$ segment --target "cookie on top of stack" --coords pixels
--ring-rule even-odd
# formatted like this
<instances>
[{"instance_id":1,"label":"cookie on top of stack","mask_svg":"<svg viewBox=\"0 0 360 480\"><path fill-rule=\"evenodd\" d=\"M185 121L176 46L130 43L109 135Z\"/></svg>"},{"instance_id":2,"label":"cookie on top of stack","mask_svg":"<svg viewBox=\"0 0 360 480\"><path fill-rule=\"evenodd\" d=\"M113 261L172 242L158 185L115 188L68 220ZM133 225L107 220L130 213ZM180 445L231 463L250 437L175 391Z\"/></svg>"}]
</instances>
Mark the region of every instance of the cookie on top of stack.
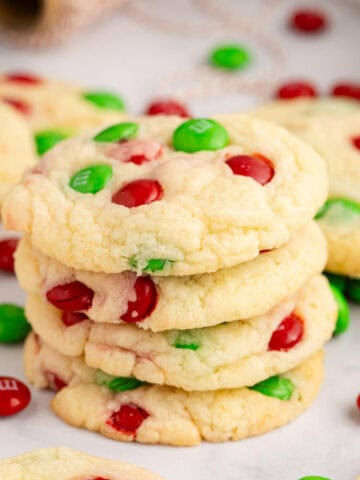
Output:
<instances>
[{"instance_id":1,"label":"cookie on top of stack","mask_svg":"<svg viewBox=\"0 0 360 480\"><path fill-rule=\"evenodd\" d=\"M360 171L359 167L360 157L360 109L359 102L351 99L327 98L298 98L287 100L278 100L258 108L252 112L254 116L279 124L285 127L291 132L310 145L323 157L327 164L330 181L329 197L324 205L319 211L316 218L328 242L329 256L326 267L330 280L336 288L343 292L352 300L360 303L360 261L358 253L360 246Z\"/></svg>"},{"instance_id":2,"label":"cookie on top of stack","mask_svg":"<svg viewBox=\"0 0 360 480\"><path fill-rule=\"evenodd\" d=\"M51 404L55 413L72 425L97 431L116 440L191 446L203 440L216 441L235 440L267 431L289 422L307 408L316 396L323 375L322 347L334 330L338 309L326 279L320 275L326 261L326 243L313 217L327 197L327 178L324 162L311 148L278 126L242 115L225 115L206 120L156 116L136 118L59 144L44 156L36 171L29 173L7 198L2 212L6 227L25 233L16 254L16 271L21 284L28 294L27 315L34 330L25 344L25 365L28 378L37 387L59 390Z\"/></svg>"}]
</instances>

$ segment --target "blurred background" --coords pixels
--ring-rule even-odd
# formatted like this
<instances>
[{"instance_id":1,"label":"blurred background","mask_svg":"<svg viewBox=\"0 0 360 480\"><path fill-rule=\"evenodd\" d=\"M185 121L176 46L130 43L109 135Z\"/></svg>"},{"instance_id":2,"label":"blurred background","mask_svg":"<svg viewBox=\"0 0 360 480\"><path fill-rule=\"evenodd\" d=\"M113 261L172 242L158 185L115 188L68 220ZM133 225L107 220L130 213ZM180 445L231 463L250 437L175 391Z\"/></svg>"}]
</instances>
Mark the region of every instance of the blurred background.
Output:
<instances>
[{"instance_id":1,"label":"blurred background","mask_svg":"<svg viewBox=\"0 0 360 480\"><path fill-rule=\"evenodd\" d=\"M323 94L327 94L335 83L341 81L358 81L360 66L358 50L360 38L360 2L356 0L325 0L319 1L291 0L35 0L0 0L0 22L2 29L0 40L0 66L2 71L25 71L86 86L112 89L124 96L129 112L140 113L151 100L160 97L172 97L186 103L193 115L207 115L211 113L234 111L271 98L279 85L291 80L307 80ZM250 61L241 69L230 70L209 64L208 58L214 48L228 42L239 44L250 55ZM298 11L317 10L326 22L321 29L310 32L294 26L294 16Z\"/></svg>"}]
</instances>

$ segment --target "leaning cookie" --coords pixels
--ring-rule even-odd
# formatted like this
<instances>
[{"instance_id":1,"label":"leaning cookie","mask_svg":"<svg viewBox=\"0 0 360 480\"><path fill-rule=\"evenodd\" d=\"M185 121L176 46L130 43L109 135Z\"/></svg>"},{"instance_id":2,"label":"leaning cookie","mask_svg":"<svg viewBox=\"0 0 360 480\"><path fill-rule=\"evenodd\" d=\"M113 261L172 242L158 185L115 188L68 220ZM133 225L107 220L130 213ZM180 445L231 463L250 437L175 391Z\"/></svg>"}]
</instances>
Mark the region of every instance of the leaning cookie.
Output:
<instances>
[{"instance_id":1,"label":"leaning cookie","mask_svg":"<svg viewBox=\"0 0 360 480\"><path fill-rule=\"evenodd\" d=\"M319 275L311 280L298 294L284 302L265 315L238 322L227 323L214 327L184 331L174 330L155 334L130 325L92 324L88 319L72 325L63 323L65 319L73 318L51 307L34 294L28 298L26 309L27 318L35 330L45 342L63 354L73 356L85 355L85 364L115 377L132 377L154 384L174 386L189 391L196 391L235 388L252 385L271 376L280 374L297 366L321 348L333 332L337 315L337 306L325 278Z\"/></svg>"},{"instance_id":2,"label":"leaning cookie","mask_svg":"<svg viewBox=\"0 0 360 480\"><path fill-rule=\"evenodd\" d=\"M279 127L246 116L230 115L212 119L193 119L185 122L177 117L150 117L116 125L97 134L63 142L45 156L36 172L29 174L8 199L3 209L5 227L28 234L35 248L73 268L109 273L118 273L129 269L162 275L186 275L211 272L255 258L261 251L276 248L289 241L291 234L305 225L322 205L327 195L327 181L324 162L313 150Z\"/></svg>"},{"instance_id":3,"label":"leaning cookie","mask_svg":"<svg viewBox=\"0 0 360 480\"><path fill-rule=\"evenodd\" d=\"M299 99L287 101L278 101L260 108L253 112L255 116L276 122L284 126L301 139L310 144L327 162L330 181L329 199L317 215L317 219L328 241L329 255L327 271L351 277L360 277L360 258L357 254L360 248L360 171L359 167L360 157L360 109L358 102L347 100L325 99Z\"/></svg>"},{"instance_id":4,"label":"leaning cookie","mask_svg":"<svg viewBox=\"0 0 360 480\"><path fill-rule=\"evenodd\" d=\"M32 136L27 125L23 120L20 115L15 112L10 108L0 103L0 122L1 126L0 133L0 207L5 196L11 188L19 181L26 170L37 162Z\"/></svg>"},{"instance_id":5,"label":"leaning cookie","mask_svg":"<svg viewBox=\"0 0 360 480\"><path fill-rule=\"evenodd\" d=\"M85 376L91 372L89 368L86 375L78 364L79 375L67 386L63 383L56 383L57 378L49 374L49 368L53 368L53 364L47 366L47 356L43 356L41 363L36 360L36 355L41 355L41 345L32 335L27 341L25 349L25 359L28 379L40 388L51 387L59 391L52 402L52 409L58 416L71 425L98 432L110 438L120 441L135 441L143 443L155 443L182 446L189 446L198 444L203 440L214 442L237 440L269 431L290 422L307 409L317 395L323 376L322 352L317 353L297 368L280 376L272 377L250 388L201 392L188 392L170 387L142 385L134 379L119 378L117 383L110 384L110 388L89 382ZM73 362L57 352L55 363L64 358L64 363ZM47 351L51 354L52 350L48 346Z\"/></svg>"},{"instance_id":6,"label":"leaning cookie","mask_svg":"<svg viewBox=\"0 0 360 480\"><path fill-rule=\"evenodd\" d=\"M0 476L2 480L114 480L161 480L162 477L147 471L139 467L125 463L88 455L84 453L61 447L62 448L44 448L26 453L19 456L0 460Z\"/></svg>"},{"instance_id":7,"label":"leaning cookie","mask_svg":"<svg viewBox=\"0 0 360 480\"><path fill-rule=\"evenodd\" d=\"M189 277L136 277L136 273L128 272L113 274L93 273L69 268L35 250L32 246L28 237L24 237L17 248L15 266L18 279L24 290L40 295L49 302L69 315L74 311L73 320L89 317L93 322L118 323L133 323L142 328L157 331L176 329L190 329L215 325L220 323L240 320L264 314L299 290L309 278L323 270L326 262L326 242L319 228L313 221L292 236L290 241L278 249L263 253L253 260L228 269L224 269L212 274L206 274ZM75 312L82 312L78 316Z\"/></svg>"}]
</instances>

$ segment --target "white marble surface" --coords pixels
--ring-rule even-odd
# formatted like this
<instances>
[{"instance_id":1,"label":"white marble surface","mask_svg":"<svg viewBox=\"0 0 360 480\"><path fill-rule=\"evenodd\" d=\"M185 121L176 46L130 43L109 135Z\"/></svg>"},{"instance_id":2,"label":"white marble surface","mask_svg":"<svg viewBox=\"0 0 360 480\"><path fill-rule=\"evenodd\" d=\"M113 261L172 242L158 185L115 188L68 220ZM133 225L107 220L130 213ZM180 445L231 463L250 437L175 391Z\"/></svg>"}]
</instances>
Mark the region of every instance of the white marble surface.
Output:
<instances>
[{"instance_id":1,"label":"white marble surface","mask_svg":"<svg viewBox=\"0 0 360 480\"><path fill-rule=\"evenodd\" d=\"M284 27L284 18L298 2L294 0L211 1L207 0L179 1L153 0L133 0L123 11L98 25L92 31L79 34L66 45L47 51L20 51L1 41L0 46L0 70L22 69L35 71L48 76L76 81L91 86L111 86L124 94L132 111L139 112L153 95L174 93L187 101L195 115L206 115L216 110L231 111L254 103L267 96L278 82L295 76L313 80L324 92L336 81L342 79L359 79L360 65L358 50L360 35L360 9L355 2L329 0L306 2L322 6L331 16L331 28L326 34L313 38L305 38L291 33ZM345 335L331 342L327 347L325 384L314 406L291 425L263 436L239 442L216 445L205 444L195 448L180 449L115 443L100 436L66 426L46 409L52 393L33 391L33 401L27 410L15 417L0 420L0 458L34 448L61 445L85 450L90 453L130 461L152 469L171 480L295 480L305 475L323 475L335 480L353 480L360 471L360 416L355 407L355 399L360 390L360 308L353 307L351 328ZM207 51L213 44L229 39L241 41L254 51L254 66L247 72L230 76L212 71L202 64ZM23 378L21 348L0 346L0 373ZM0 274L0 301L23 303L24 297L12 277ZM260 79L254 95L249 93ZM223 9L214 15L214 7ZM266 5L267 13L260 9Z\"/></svg>"}]
</instances>

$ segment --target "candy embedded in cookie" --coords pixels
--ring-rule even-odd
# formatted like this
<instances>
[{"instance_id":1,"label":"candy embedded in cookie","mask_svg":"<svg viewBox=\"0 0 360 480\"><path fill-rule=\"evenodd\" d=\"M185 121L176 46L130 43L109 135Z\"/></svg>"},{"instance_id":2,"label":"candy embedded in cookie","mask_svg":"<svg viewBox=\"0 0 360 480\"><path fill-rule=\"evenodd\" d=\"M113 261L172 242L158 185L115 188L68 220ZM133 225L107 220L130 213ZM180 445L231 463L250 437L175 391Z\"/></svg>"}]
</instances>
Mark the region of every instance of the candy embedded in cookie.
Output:
<instances>
[{"instance_id":1,"label":"candy embedded in cookie","mask_svg":"<svg viewBox=\"0 0 360 480\"><path fill-rule=\"evenodd\" d=\"M115 94L109 92L103 91L88 91L83 93L83 98L92 104L101 109L108 110L116 110L125 111L125 104L122 98Z\"/></svg>"},{"instance_id":2,"label":"candy embedded in cookie","mask_svg":"<svg viewBox=\"0 0 360 480\"><path fill-rule=\"evenodd\" d=\"M73 312L88 310L91 306L94 292L85 285L77 281L66 284L58 285L54 287L46 293L46 297L49 302L57 308L64 311Z\"/></svg>"},{"instance_id":3,"label":"candy embedded in cookie","mask_svg":"<svg viewBox=\"0 0 360 480\"><path fill-rule=\"evenodd\" d=\"M229 142L229 138L228 133L224 127L219 123L213 120L204 118L202 119L194 119L186 121L175 130L172 140L174 149L177 151L181 151L191 153L207 150L214 151L219 150L227 146Z\"/></svg>"},{"instance_id":4,"label":"candy embedded in cookie","mask_svg":"<svg viewBox=\"0 0 360 480\"><path fill-rule=\"evenodd\" d=\"M146 319L153 311L156 307L158 296L155 284L150 277L138 277L135 281L133 288L135 295L135 299L128 302L127 308L126 312L121 315L120 319L127 323L137 323Z\"/></svg>"},{"instance_id":5,"label":"candy embedded in cookie","mask_svg":"<svg viewBox=\"0 0 360 480\"><path fill-rule=\"evenodd\" d=\"M126 405L121 405L120 409L112 413L111 417L105 422L111 427L117 431L127 435L135 436L138 429L150 414L140 407L136 405L132 404L124 404Z\"/></svg>"},{"instance_id":6,"label":"candy embedded in cookie","mask_svg":"<svg viewBox=\"0 0 360 480\"><path fill-rule=\"evenodd\" d=\"M277 399L286 401L290 400L293 394L295 387L292 381L284 377L278 376L273 376L249 388L264 395L277 398Z\"/></svg>"},{"instance_id":7,"label":"candy embedded in cookie","mask_svg":"<svg viewBox=\"0 0 360 480\"><path fill-rule=\"evenodd\" d=\"M303 321L294 311L291 314L284 318L272 335L268 345L269 350L288 350L293 347L300 342L302 338L304 333L304 328Z\"/></svg>"}]
</instances>

